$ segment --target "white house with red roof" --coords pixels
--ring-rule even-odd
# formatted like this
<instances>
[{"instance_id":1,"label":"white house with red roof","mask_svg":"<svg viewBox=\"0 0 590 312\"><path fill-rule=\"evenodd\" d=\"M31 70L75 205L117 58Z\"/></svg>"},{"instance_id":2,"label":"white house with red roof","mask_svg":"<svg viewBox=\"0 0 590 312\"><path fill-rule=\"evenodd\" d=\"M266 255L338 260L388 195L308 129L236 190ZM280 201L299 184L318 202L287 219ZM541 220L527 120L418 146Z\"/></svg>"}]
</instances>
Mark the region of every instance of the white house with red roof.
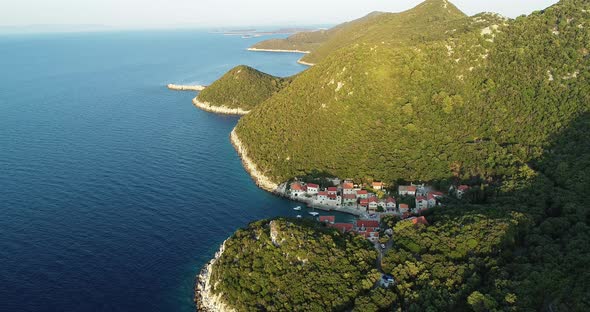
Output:
<instances>
[{"instance_id":1,"label":"white house with red roof","mask_svg":"<svg viewBox=\"0 0 590 312\"><path fill-rule=\"evenodd\" d=\"M400 213L405 214L405 213L409 213L409 205L407 204L400 203L399 205L399 209Z\"/></svg>"},{"instance_id":2,"label":"white house with red roof","mask_svg":"<svg viewBox=\"0 0 590 312\"><path fill-rule=\"evenodd\" d=\"M363 199L367 199L368 197L368 191L364 190L360 190L356 191L356 193L357 197Z\"/></svg>"},{"instance_id":3,"label":"white house with red roof","mask_svg":"<svg viewBox=\"0 0 590 312\"><path fill-rule=\"evenodd\" d=\"M416 204L416 211L420 212L419 211L428 209L428 202L427 197L423 196L417 196L415 200Z\"/></svg>"},{"instance_id":4,"label":"white house with red roof","mask_svg":"<svg viewBox=\"0 0 590 312\"><path fill-rule=\"evenodd\" d=\"M328 195L337 195L338 191L338 188L336 187L329 187L325 190L328 192Z\"/></svg>"},{"instance_id":5,"label":"white house with red roof","mask_svg":"<svg viewBox=\"0 0 590 312\"><path fill-rule=\"evenodd\" d=\"M352 206L356 205L357 201L357 198L355 194L344 194L343 196L342 194L343 205L348 206Z\"/></svg>"},{"instance_id":6,"label":"white house with red roof","mask_svg":"<svg viewBox=\"0 0 590 312\"><path fill-rule=\"evenodd\" d=\"M367 198L360 198L359 205L364 208L367 209L368 209L369 201Z\"/></svg>"},{"instance_id":7,"label":"white house with red roof","mask_svg":"<svg viewBox=\"0 0 590 312\"><path fill-rule=\"evenodd\" d=\"M319 191L321 192L318 192L317 196L317 200L320 201L326 201L328 198L328 192L324 191Z\"/></svg>"},{"instance_id":8,"label":"white house with red roof","mask_svg":"<svg viewBox=\"0 0 590 312\"><path fill-rule=\"evenodd\" d=\"M402 185L401 184L398 188L398 194L401 196L414 196L416 195L417 187L413 185L408 186Z\"/></svg>"},{"instance_id":9,"label":"white house with red roof","mask_svg":"<svg viewBox=\"0 0 590 312\"><path fill-rule=\"evenodd\" d=\"M388 197L386 200L386 211L391 212L395 211L396 207L397 207L395 198L391 197Z\"/></svg>"},{"instance_id":10,"label":"white house with red roof","mask_svg":"<svg viewBox=\"0 0 590 312\"><path fill-rule=\"evenodd\" d=\"M319 185L312 183L308 183L307 186L307 193L311 195L315 195L318 194L319 190Z\"/></svg>"},{"instance_id":11,"label":"white house with red roof","mask_svg":"<svg viewBox=\"0 0 590 312\"><path fill-rule=\"evenodd\" d=\"M373 212L377 211L378 205L378 201L377 197L370 197L368 200L368 209Z\"/></svg>"},{"instance_id":12,"label":"white house with red roof","mask_svg":"<svg viewBox=\"0 0 590 312\"><path fill-rule=\"evenodd\" d=\"M383 182L372 182L372 188L375 190L382 190L384 186Z\"/></svg>"},{"instance_id":13,"label":"white house with red roof","mask_svg":"<svg viewBox=\"0 0 590 312\"><path fill-rule=\"evenodd\" d=\"M307 186L299 182L293 182L295 183L291 183L290 187L291 191L291 196L294 197L304 196L307 192Z\"/></svg>"},{"instance_id":14,"label":"white house with red roof","mask_svg":"<svg viewBox=\"0 0 590 312\"><path fill-rule=\"evenodd\" d=\"M352 194L355 195L354 184L350 182L346 182L342 184L343 195L348 195Z\"/></svg>"}]
</instances>

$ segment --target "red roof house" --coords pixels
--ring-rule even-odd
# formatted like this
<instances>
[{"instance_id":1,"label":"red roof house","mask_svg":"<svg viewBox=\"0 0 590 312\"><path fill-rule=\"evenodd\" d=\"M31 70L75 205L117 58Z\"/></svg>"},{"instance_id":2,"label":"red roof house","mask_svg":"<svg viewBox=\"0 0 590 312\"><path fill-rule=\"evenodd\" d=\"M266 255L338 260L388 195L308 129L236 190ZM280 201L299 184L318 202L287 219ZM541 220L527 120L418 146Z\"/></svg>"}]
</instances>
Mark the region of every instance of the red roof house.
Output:
<instances>
[{"instance_id":1,"label":"red roof house","mask_svg":"<svg viewBox=\"0 0 590 312\"><path fill-rule=\"evenodd\" d=\"M356 223L357 228L379 228L379 221L373 220L357 220Z\"/></svg>"},{"instance_id":2,"label":"red roof house","mask_svg":"<svg viewBox=\"0 0 590 312\"><path fill-rule=\"evenodd\" d=\"M354 188L354 184L352 183L343 183L343 189L352 189Z\"/></svg>"},{"instance_id":3,"label":"red roof house","mask_svg":"<svg viewBox=\"0 0 590 312\"><path fill-rule=\"evenodd\" d=\"M353 230L353 224L349 223L336 223L332 224L328 224L329 227L338 229L340 232L344 233L349 232Z\"/></svg>"},{"instance_id":4,"label":"red roof house","mask_svg":"<svg viewBox=\"0 0 590 312\"><path fill-rule=\"evenodd\" d=\"M298 191L304 191L308 188L300 183L292 183L291 186L291 190Z\"/></svg>"}]
</instances>

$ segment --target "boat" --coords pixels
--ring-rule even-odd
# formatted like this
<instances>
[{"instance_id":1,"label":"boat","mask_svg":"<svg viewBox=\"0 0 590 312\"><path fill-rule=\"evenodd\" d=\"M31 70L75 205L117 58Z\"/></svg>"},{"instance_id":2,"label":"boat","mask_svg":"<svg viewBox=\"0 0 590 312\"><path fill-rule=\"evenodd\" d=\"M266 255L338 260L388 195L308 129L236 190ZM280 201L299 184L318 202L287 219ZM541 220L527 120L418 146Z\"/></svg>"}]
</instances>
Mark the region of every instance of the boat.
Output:
<instances>
[{"instance_id":1,"label":"boat","mask_svg":"<svg viewBox=\"0 0 590 312\"><path fill-rule=\"evenodd\" d=\"M303 208L300 206L296 206L298 207L294 207L293 210L299 211Z\"/></svg>"},{"instance_id":2,"label":"boat","mask_svg":"<svg viewBox=\"0 0 590 312\"><path fill-rule=\"evenodd\" d=\"M320 214L317 212L309 212L309 214L315 217L316 217Z\"/></svg>"},{"instance_id":3,"label":"boat","mask_svg":"<svg viewBox=\"0 0 590 312\"><path fill-rule=\"evenodd\" d=\"M303 217L301 215L297 215L297 216L295 217L299 219Z\"/></svg>"}]
</instances>

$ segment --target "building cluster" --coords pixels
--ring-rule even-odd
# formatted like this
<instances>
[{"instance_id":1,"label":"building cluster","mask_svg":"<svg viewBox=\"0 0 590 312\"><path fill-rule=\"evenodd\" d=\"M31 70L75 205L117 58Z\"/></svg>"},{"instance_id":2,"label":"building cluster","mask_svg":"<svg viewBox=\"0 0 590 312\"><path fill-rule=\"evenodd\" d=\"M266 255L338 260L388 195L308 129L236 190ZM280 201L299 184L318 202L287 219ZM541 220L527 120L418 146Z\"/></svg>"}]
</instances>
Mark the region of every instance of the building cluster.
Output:
<instances>
[{"instance_id":1,"label":"building cluster","mask_svg":"<svg viewBox=\"0 0 590 312\"><path fill-rule=\"evenodd\" d=\"M338 229L341 233L353 232L366 238L373 242L377 242L379 239L379 234L380 226L378 220L365 220L361 219L357 220L352 223L335 223L335 216L320 216L319 219L320 222L324 222L330 227Z\"/></svg>"},{"instance_id":2,"label":"building cluster","mask_svg":"<svg viewBox=\"0 0 590 312\"><path fill-rule=\"evenodd\" d=\"M408 217L412 214L417 214L425 210L439 205L439 199L445 195L441 192L432 190L429 186L412 184L399 186L398 191L399 196L416 198L413 207L406 203L398 203L395 197L387 195L380 198L372 191L384 191L384 186L383 182L374 182L368 187L363 187L363 185L355 184L352 181L348 180L336 186L333 186L321 189L319 185L312 183L294 182L290 184L290 197L293 199L306 201L314 207L324 207L335 208L346 207L355 208L363 212L373 213L394 214L404 218Z\"/></svg>"}]
</instances>

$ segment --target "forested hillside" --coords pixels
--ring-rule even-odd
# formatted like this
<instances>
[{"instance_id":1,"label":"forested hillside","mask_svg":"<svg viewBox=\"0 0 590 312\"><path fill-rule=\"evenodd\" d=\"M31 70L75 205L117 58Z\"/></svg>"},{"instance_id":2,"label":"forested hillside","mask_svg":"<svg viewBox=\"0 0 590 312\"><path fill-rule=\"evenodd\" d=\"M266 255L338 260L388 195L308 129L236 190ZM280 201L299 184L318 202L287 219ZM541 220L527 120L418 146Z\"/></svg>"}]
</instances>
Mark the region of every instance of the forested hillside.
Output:
<instances>
[{"instance_id":1,"label":"forested hillside","mask_svg":"<svg viewBox=\"0 0 590 312\"><path fill-rule=\"evenodd\" d=\"M288 85L292 78L281 78L266 74L248 66L240 65L231 70L204 90L200 92L197 98L198 101L208 103L213 106L225 107L234 109L239 108L246 111L250 110L260 103L269 98Z\"/></svg>"},{"instance_id":2,"label":"forested hillside","mask_svg":"<svg viewBox=\"0 0 590 312\"><path fill-rule=\"evenodd\" d=\"M590 21L587 1L561 1L553 7L513 21L503 20L494 15L484 14L456 22L464 28L461 34L453 24L448 25L450 34L447 39L402 46L387 43L371 44L361 43L336 51L318 65L300 74L291 85L271 98L239 122L236 131L249 150L249 155L263 171L279 182L317 170L345 178L395 180L431 180L477 176L489 178L510 176L519 167L542 153L550 135L564 128L575 118L588 110L590 105L588 77L590 32L584 25Z\"/></svg>"},{"instance_id":3,"label":"forested hillside","mask_svg":"<svg viewBox=\"0 0 590 312\"><path fill-rule=\"evenodd\" d=\"M552 7L510 21L493 14L482 14L429 24L426 17L426 27L439 28L433 36L407 41L363 39L333 51L315 66L297 76L291 84L258 106L238 123L236 131L258 169L279 182L317 172L360 181L381 180L461 181L473 186L463 201L448 201L447 206L425 212L430 226L394 223L394 244L383 260L383 270L393 275L398 283L393 288L356 289L342 306L322 306L323 310L397 311L590 311L590 216L588 191L590 183L590 2L582 0L562 0ZM447 1L427 1L442 11ZM262 300L267 303L279 298L270 294ZM386 33L389 26L383 26L373 34ZM261 273L260 280L275 276Z\"/></svg>"},{"instance_id":4,"label":"forested hillside","mask_svg":"<svg viewBox=\"0 0 590 312\"><path fill-rule=\"evenodd\" d=\"M368 241L363 238L349 234L343 234L312 221L278 219L273 221L265 220L250 224L247 229L239 230L226 243L225 251L215 264L211 278L215 294L222 294L225 302L238 311L324 311L341 310L352 305L356 297L370 289L381 276L375 269L377 253Z\"/></svg>"}]
</instances>

